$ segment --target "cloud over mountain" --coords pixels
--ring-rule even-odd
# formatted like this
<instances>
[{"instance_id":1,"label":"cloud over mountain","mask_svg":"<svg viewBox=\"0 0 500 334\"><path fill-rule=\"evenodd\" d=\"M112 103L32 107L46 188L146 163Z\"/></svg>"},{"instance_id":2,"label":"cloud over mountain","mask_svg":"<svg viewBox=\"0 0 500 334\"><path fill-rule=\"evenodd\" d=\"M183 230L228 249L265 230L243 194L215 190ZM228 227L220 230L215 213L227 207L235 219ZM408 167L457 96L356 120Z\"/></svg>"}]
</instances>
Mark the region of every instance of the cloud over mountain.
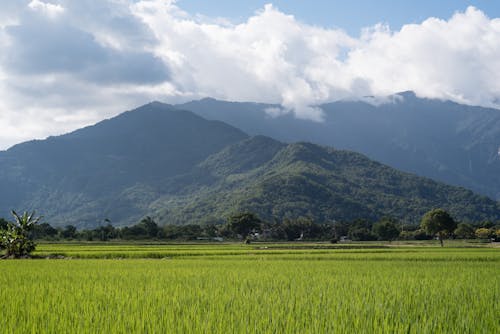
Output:
<instances>
[{"instance_id":1,"label":"cloud over mountain","mask_svg":"<svg viewBox=\"0 0 500 334\"><path fill-rule=\"evenodd\" d=\"M155 99L174 102L208 96L222 99L280 103L299 117L321 120L321 112L313 106L325 101L369 95L384 95L411 89L420 96L449 99L463 103L499 107L500 84L496 78L500 70L500 19L491 19L478 9L470 7L446 20L430 18L418 24L405 25L398 31L392 31L384 24L366 28L359 37L353 37L341 30L309 25L269 4L243 22L233 23L229 20L196 16L182 11L182 1L148 0L139 1L53 0L14 1L7 0L1 4L0 25L0 126L0 148L25 139L59 133L108 117L121 110Z\"/></svg>"}]
</instances>

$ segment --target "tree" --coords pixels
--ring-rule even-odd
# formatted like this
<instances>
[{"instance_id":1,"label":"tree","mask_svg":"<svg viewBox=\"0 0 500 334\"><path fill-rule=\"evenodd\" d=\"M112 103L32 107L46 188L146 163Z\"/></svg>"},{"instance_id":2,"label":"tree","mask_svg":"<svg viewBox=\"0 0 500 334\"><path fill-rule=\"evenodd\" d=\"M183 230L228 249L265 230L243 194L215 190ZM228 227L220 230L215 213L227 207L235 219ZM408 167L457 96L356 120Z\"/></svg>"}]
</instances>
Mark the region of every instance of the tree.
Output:
<instances>
[{"instance_id":1,"label":"tree","mask_svg":"<svg viewBox=\"0 0 500 334\"><path fill-rule=\"evenodd\" d=\"M370 221L363 219L358 219L353 221L350 227L349 226L348 236L351 240L358 241L370 241L378 239L372 232L372 225Z\"/></svg>"},{"instance_id":2,"label":"tree","mask_svg":"<svg viewBox=\"0 0 500 334\"><path fill-rule=\"evenodd\" d=\"M117 237L118 235L117 229L111 225L108 219L108 224L104 226L102 226L94 230L94 236L100 240L101 241L108 241L109 239L113 239Z\"/></svg>"},{"instance_id":3,"label":"tree","mask_svg":"<svg viewBox=\"0 0 500 334\"><path fill-rule=\"evenodd\" d=\"M318 237L321 233L321 227L313 222L311 218L307 217L299 217L296 219L291 219L285 218L282 224L282 228L286 236L288 241L297 240L302 240L305 238L311 238Z\"/></svg>"},{"instance_id":4,"label":"tree","mask_svg":"<svg viewBox=\"0 0 500 334\"><path fill-rule=\"evenodd\" d=\"M50 224L46 223L42 223L40 224L36 224L33 229L31 233L34 239L50 238L54 238L58 233L58 230L51 226Z\"/></svg>"},{"instance_id":5,"label":"tree","mask_svg":"<svg viewBox=\"0 0 500 334\"><path fill-rule=\"evenodd\" d=\"M146 217L142 219L138 225L140 225L145 231L147 236L151 238L157 237L159 230L159 228L157 224L154 220L154 219L149 216L146 216Z\"/></svg>"},{"instance_id":6,"label":"tree","mask_svg":"<svg viewBox=\"0 0 500 334\"><path fill-rule=\"evenodd\" d=\"M475 235L480 239L486 239L490 238L493 232L493 230L486 228L482 227L475 230Z\"/></svg>"},{"instance_id":7,"label":"tree","mask_svg":"<svg viewBox=\"0 0 500 334\"><path fill-rule=\"evenodd\" d=\"M35 212L31 213L25 212L21 215L19 215L14 211L11 211L16 221L12 222L8 222L7 229L1 230L0 233L0 247L6 250L5 258L13 257L15 258L27 256L34 250L36 245L30 237L30 233L36 224L40 221L42 217L35 217Z\"/></svg>"},{"instance_id":8,"label":"tree","mask_svg":"<svg viewBox=\"0 0 500 334\"><path fill-rule=\"evenodd\" d=\"M61 236L64 238L68 239L72 239L76 237L77 233L77 229L75 226L71 225L67 225L61 232Z\"/></svg>"},{"instance_id":9,"label":"tree","mask_svg":"<svg viewBox=\"0 0 500 334\"><path fill-rule=\"evenodd\" d=\"M241 235L244 240L252 231L256 230L260 230L260 226L262 222L255 214L247 212L243 213L239 213L234 215L229 218L228 222L228 226L231 231L236 234Z\"/></svg>"},{"instance_id":10,"label":"tree","mask_svg":"<svg viewBox=\"0 0 500 334\"><path fill-rule=\"evenodd\" d=\"M439 208L428 211L423 217L421 221L421 226L429 235L438 236L442 248L444 245L443 240L445 236L449 235L454 231L457 226L457 224L451 216L444 210Z\"/></svg>"},{"instance_id":11,"label":"tree","mask_svg":"<svg viewBox=\"0 0 500 334\"><path fill-rule=\"evenodd\" d=\"M391 241L395 239L399 236L400 232L400 230L397 225L397 223L394 219L390 218L382 218L382 220L373 225L373 229L372 227L373 232L377 235L379 240L386 240Z\"/></svg>"},{"instance_id":12,"label":"tree","mask_svg":"<svg viewBox=\"0 0 500 334\"><path fill-rule=\"evenodd\" d=\"M469 224L465 223L459 223L456 228L454 232L454 233L457 238L464 239L470 239L475 237L475 232L473 226Z\"/></svg>"},{"instance_id":13,"label":"tree","mask_svg":"<svg viewBox=\"0 0 500 334\"><path fill-rule=\"evenodd\" d=\"M500 228L496 229L496 230L494 234L494 238L496 242L500 241Z\"/></svg>"}]
</instances>

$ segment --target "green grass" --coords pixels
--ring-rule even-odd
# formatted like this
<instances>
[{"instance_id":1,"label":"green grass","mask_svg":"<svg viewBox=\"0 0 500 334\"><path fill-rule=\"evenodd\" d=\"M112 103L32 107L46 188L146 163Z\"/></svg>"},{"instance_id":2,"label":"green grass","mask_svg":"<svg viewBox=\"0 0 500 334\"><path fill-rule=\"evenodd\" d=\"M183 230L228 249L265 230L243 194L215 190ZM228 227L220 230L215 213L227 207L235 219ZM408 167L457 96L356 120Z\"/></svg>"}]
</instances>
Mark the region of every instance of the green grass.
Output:
<instances>
[{"instance_id":1,"label":"green grass","mask_svg":"<svg viewBox=\"0 0 500 334\"><path fill-rule=\"evenodd\" d=\"M451 248L421 247L353 248L329 249L329 244L312 244L308 247L286 244L161 245L99 244L46 244L39 247L38 256L58 253L75 258L71 260L36 259L0 261L0 313L0 331L4 333L321 333L498 333L500 328L500 250L495 248ZM120 259L86 259L95 256L124 258ZM151 254L160 259L136 259Z\"/></svg>"}]
</instances>

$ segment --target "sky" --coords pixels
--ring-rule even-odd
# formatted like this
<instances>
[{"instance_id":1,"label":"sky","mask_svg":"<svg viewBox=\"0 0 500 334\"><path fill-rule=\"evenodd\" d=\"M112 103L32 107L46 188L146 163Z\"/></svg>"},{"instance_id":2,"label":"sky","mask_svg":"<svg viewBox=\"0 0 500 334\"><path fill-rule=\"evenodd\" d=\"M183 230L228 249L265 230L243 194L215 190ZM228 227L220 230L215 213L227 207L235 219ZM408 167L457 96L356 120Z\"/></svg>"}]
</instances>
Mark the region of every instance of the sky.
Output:
<instances>
[{"instance_id":1,"label":"sky","mask_svg":"<svg viewBox=\"0 0 500 334\"><path fill-rule=\"evenodd\" d=\"M500 6L497 0L479 0L475 1L465 0L421 0L417 1L411 0L352 0L348 1L330 0L311 1L297 0L260 1L250 0L217 0L217 7L213 1L195 0L183 0L178 3L185 11L209 17L219 17L228 18L235 23L243 22L266 4L271 3L285 13L293 15L302 22L313 25L317 25L327 28L337 28L342 29L354 37L358 37L363 28L373 26L379 23L388 24L390 28L399 30L405 24L418 24L430 17L435 17L447 19L458 11L464 11L467 7L472 6L479 8L490 17L500 17Z\"/></svg>"},{"instance_id":2,"label":"sky","mask_svg":"<svg viewBox=\"0 0 500 334\"><path fill-rule=\"evenodd\" d=\"M420 97L446 99L466 104L500 108L500 1L431 0L409 1L384 0L372 1L314 1L280 0L275 1L127 0L1 0L0 8L0 150L26 140L61 134L104 119L154 100L177 103L209 96L223 100L279 103L298 118L322 121L322 113L316 106L324 102L370 95L382 97L398 92L412 90Z\"/></svg>"}]
</instances>

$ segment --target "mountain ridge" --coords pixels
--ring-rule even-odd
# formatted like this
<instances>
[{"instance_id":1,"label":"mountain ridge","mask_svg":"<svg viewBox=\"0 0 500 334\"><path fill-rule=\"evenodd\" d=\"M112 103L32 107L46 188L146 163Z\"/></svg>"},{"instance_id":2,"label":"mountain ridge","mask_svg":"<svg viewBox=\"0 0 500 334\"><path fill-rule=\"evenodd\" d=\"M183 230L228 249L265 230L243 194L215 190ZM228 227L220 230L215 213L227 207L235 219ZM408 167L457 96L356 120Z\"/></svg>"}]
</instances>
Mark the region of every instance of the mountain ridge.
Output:
<instances>
[{"instance_id":1,"label":"mountain ridge","mask_svg":"<svg viewBox=\"0 0 500 334\"><path fill-rule=\"evenodd\" d=\"M462 186L496 199L500 199L500 157L498 153L500 145L500 110L459 104L454 102L434 99L419 98L412 92L404 92L387 97L391 103L371 104L363 100L350 101L342 100L317 106L323 110L324 118L323 122L318 122L296 119L291 113L270 117L265 110L269 108L280 108L276 105L230 102L211 100L206 106L204 100L188 102L177 106L194 112L207 119L218 119L241 129L251 135L266 135L285 142L305 141L360 152L375 160L380 161L395 168L455 185Z\"/></svg>"}]
</instances>

